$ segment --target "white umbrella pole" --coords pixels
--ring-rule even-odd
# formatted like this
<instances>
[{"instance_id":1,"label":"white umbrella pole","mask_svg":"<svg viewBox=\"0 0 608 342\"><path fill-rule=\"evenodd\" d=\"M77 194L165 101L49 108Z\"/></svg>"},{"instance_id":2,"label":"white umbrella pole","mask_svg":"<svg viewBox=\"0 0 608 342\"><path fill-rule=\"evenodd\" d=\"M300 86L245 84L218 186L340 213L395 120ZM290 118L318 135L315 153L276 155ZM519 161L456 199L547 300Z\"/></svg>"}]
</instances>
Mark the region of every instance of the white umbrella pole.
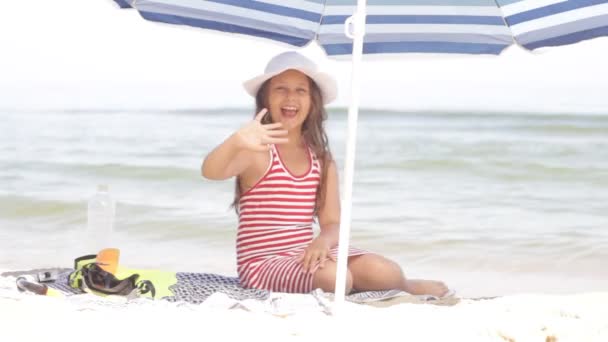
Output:
<instances>
[{"instance_id":1,"label":"white umbrella pole","mask_svg":"<svg viewBox=\"0 0 608 342\"><path fill-rule=\"evenodd\" d=\"M336 276L334 312L339 312L344 303L350 233L350 229L352 208L352 191L354 176L354 170L357 124L360 93L361 88L360 77L360 65L362 60L363 44L363 38L365 34L366 0L358 0L356 13L345 22L345 31L346 35L353 39L351 82L351 96L348 114L348 130L346 146L346 153L344 171L344 187L340 221L339 238L339 245L337 263L337 272ZM354 36L350 32L350 25L353 25Z\"/></svg>"}]
</instances>

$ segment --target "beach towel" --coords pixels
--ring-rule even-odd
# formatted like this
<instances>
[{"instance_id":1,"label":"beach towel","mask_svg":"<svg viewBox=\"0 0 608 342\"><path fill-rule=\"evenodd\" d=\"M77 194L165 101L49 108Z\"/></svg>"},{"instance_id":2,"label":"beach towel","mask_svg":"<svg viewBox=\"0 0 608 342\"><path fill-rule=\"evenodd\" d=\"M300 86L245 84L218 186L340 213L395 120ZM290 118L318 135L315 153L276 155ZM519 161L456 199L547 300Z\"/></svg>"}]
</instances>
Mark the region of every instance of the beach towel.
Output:
<instances>
[{"instance_id":1,"label":"beach towel","mask_svg":"<svg viewBox=\"0 0 608 342\"><path fill-rule=\"evenodd\" d=\"M265 290L243 288L240 284L238 278L229 276L212 273L182 272L172 272L157 270L143 270L123 268L117 274L119 279L123 279L121 275L137 273L141 279L151 280L155 284L156 294L153 299L149 294L143 297L156 300L162 300L179 303L201 304L214 294L222 294L234 301L252 300L267 301L273 293ZM427 303L443 305L452 305L458 302L457 297L439 298L431 296L414 296L399 290L387 290L385 291L368 291L352 293L344 297L347 302L377 306L388 306L401 303ZM28 277L28 281L39 282L55 290L64 296L76 296L88 294L85 290L70 285L70 277L76 269L70 268L45 268L1 273L2 277ZM309 293L318 299L333 300L333 294L318 289ZM139 298L137 295L132 298Z\"/></svg>"}]
</instances>

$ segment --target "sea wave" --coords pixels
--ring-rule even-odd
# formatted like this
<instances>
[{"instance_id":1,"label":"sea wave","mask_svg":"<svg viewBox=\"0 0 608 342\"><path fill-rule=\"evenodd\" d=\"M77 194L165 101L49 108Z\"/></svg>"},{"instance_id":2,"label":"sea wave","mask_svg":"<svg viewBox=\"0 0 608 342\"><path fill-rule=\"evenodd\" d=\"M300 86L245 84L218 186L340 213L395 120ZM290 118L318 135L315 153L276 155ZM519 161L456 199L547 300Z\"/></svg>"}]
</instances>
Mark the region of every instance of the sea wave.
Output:
<instances>
[{"instance_id":1,"label":"sea wave","mask_svg":"<svg viewBox=\"0 0 608 342\"><path fill-rule=\"evenodd\" d=\"M86 207L81 201L67 201L56 199L49 200L15 195L0 195L0 216L4 219L24 219L29 221L42 219L47 220L58 218L70 222L84 218L86 213Z\"/></svg>"},{"instance_id":2,"label":"sea wave","mask_svg":"<svg viewBox=\"0 0 608 342\"><path fill-rule=\"evenodd\" d=\"M116 226L118 231L127 231L131 234L156 239L176 239L201 238L207 236L224 236L231 233L232 228L236 227L235 220L232 215L228 216L224 214L206 215L182 209L143 203L132 203L119 201L116 208ZM8 222L36 223L37 228L52 230L78 229L86 225L87 205L86 199L70 201L55 199L44 199L27 196L7 195L0 195L0 218Z\"/></svg>"},{"instance_id":3,"label":"sea wave","mask_svg":"<svg viewBox=\"0 0 608 342\"><path fill-rule=\"evenodd\" d=\"M457 158L453 159L419 159L399 160L381 163L374 163L373 167L377 172L390 171L402 173L453 174L488 177L501 181L532 181L536 180L589 182L600 185L608 185L608 169L602 167L552 164L545 162L541 162L517 160L494 160L471 158L472 159ZM373 173L370 168L368 174Z\"/></svg>"},{"instance_id":4,"label":"sea wave","mask_svg":"<svg viewBox=\"0 0 608 342\"><path fill-rule=\"evenodd\" d=\"M115 179L119 179L156 180L185 180L200 179L200 171L196 168L191 168L162 165L142 165L118 163L89 163L82 161L73 162L49 161L26 161L28 162L5 160L3 166L5 172L23 170L33 170L40 173L52 173L66 176L70 175L77 176L91 176ZM15 177L15 174L6 174L5 177Z\"/></svg>"}]
</instances>

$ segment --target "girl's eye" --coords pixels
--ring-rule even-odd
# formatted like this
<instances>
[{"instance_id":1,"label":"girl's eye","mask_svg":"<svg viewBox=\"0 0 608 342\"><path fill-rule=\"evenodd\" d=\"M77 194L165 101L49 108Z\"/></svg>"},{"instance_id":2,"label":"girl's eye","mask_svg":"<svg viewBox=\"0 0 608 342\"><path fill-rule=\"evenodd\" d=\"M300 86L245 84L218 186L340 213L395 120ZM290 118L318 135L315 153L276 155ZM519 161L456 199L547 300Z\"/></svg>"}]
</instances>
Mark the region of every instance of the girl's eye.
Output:
<instances>
[{"instance_id":1,"label":"girl's eye","mask_svg":"<svg viewBox=\"0 0 608 342\"><path fill-rule=\"evenodd\" d=\"M298 90L297 88L297 92L301 94L306 94L307 92L307 90L303 88L299 88Z\"/></svg>"}]
</instances>

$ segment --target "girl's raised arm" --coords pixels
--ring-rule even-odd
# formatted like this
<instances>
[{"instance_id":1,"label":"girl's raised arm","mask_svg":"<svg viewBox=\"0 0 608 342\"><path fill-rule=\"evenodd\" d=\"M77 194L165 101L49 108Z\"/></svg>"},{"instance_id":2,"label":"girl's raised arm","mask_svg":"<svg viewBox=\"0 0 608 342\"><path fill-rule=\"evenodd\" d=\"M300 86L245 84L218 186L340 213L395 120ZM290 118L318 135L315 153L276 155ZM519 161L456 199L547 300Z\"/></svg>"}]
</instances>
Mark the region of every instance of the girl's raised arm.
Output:
<instances>
[{"instance_id":1,"label":"girl's raised arm","mask_svg":"<svg viewBox=\"0 0 608 342\"><path fill-rule=\"evenodd\" d=\"M261 124L262 117L266 114L267 110L263 109L256 115L255 119L245 125L229 137L221 144L208 154L203 163L201 169L202 176L209 179L218 180L222 180L239 175L248 168L252 161L251 152L260 152L267 151L271 144L283 143L287 142L287 138L280 138L287 135L287 131L279 129L282 127L282 123Z\"/></svg>"}]
</instances>

